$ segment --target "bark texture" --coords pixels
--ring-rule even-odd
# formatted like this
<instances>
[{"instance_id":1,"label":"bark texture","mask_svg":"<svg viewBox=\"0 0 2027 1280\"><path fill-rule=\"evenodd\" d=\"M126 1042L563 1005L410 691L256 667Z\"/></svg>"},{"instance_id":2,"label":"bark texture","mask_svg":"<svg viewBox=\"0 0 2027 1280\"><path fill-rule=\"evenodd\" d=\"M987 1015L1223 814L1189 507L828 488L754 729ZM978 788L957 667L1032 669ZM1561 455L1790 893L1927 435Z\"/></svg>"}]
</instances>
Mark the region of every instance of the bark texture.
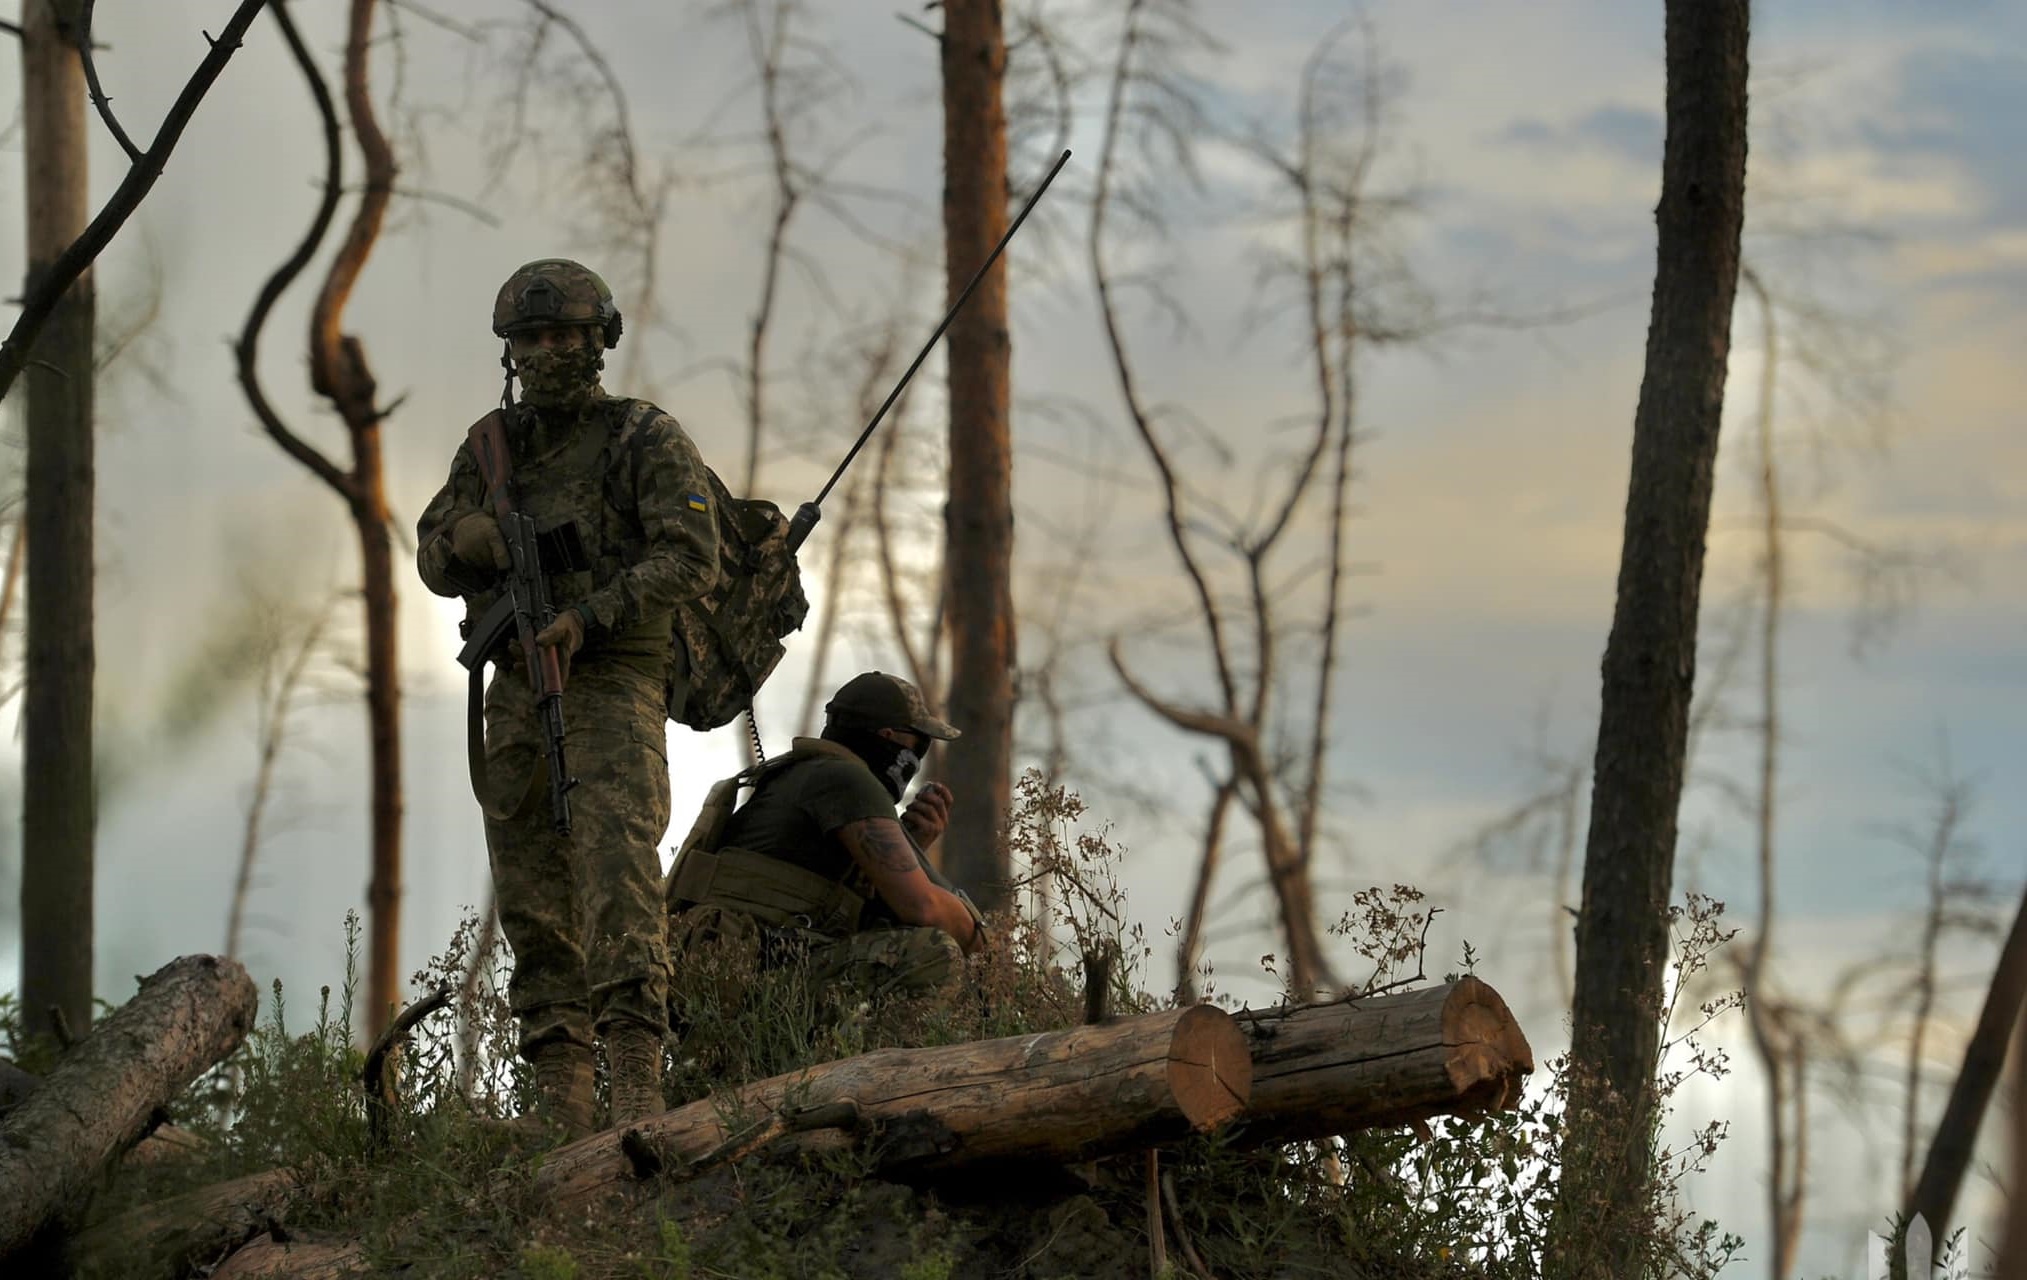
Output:
<instances>
[{"instance_id":1,"label":"bark texture","mask_svg":"<svg viewBox=\"0 0 2027 1280\"><path fill-rule=\"evenodd\" d=\"M1614 618L1603 662L1601 711L1577 948L1572 1054L1571 1157L1563 1172L1554 1241L1603 1259L1592 1273L1562 1255L1557 1274L1631 1275L1650 1178L1656 1061L1667 951L1667 919L1694 673L1699 599L1739 258L1746 167L1747 0L1669 0L1666 7L1666 126L1655 280L1642 386L1634 426L1632 460Z\"/></svg>"},{"instance_id":2,"label":"bark texture","mask_svg":"<svg viewBox=\"0 0 2027 1280\"><path fill-rule=\"evenodd\" d=\"M355 1242L332 1243L290 1239L284 1240L264 1234L233 1254L210 1275L212 1280L337 1280L341 1277L371 1274L363 1246Z\"/></svg>"},{"instance_id":3,"label":"bark texture","mask_svg":"<svg viewBox=\"0 0 2027 1280\"><path fill-rule=\"evenodd\" d=\"M94 843L93 710L94 313L94 282L88 269L63 293L36 341L27 366L25 517L28 598L23 709L22 930L21 1009L30 1031L50 1034L57 1010L71 1034L84 1035L92 1016ZM31 292L88 224L86 80L75 42L75 0L28 0L22 7L22 92L27 279L23 293Z\"/></svg>"},{"instance_id":4,"label":"bark texture","mask_svg":"<svg viewBox=\"0 0 2027 1280\"><path fill-rule=\"evenodd\" d=\"M2006 1060L2008 1044L2027 994L2027 895L2023 899L2002 948L1975 1030L1965 1049L1964 1058L1903 1216L1910 1221L1918 1212L1931 1227L1932 1241L1945 1242L1950 1238L1954 1205L1975 1146L1980 1124L1996 1088Z\"/></svg>"},{"instance_id":5,"label":"bark texture","mask_svg":"<svg viewBox=\"0 0 2027 1280\"><path fill-rule=\"evenodd\" d=\"M1007 900L1009 874L1001 834L1010 799L1015 628L1011 581L1013 530L1010 427L1010 343L1007 314L1006 261L999 259L948 330L949 468L945 563L951 660L946 716L964 735L947 747L941 775L959 799L943 843L945 872L989 911ZM1007 227L1006 126L1002 97L1006 52L999 0L947 0L941 49L944 115L946 297L954 302Z\"/></svg>"},{"instance_id":6,"label":"bark texture","mask_svg":"<svg viewBox=\"0 0 2027 1280\"><path fill-rule=\"evenodd\" d=\"M128 1280L177 1280L213 1263L272 1227L302 1192L303 1182L294 1170L270 1170L174 1196L92 1225L79 1234L71 1256L89 1273L121 1276Z\"/></svg>"},{"instance_id":7,"label":"bark texture","mask_svg":"<svg viewBox=\"0 0 2027 1280\"><path fill-rule=\"evenodd\" d=\"M1241 1147L1310 1140L1372 1128L1399 1126L1437 1115L1508 1109L1517 1103L1524 1079L1534 1068L1531 1047L1502 998L1486 983L1468 975L1458 981L1399 994L1241 1013L1236 1018L1246 1034L1252 1060L1253 1088L1244 1114L1235 1122L1230 1141Z\"/></svg>"},{"instance_id":8,"label":"bark texture","mask_svg":"<svg viewBox=\"0 0 2027 1280\"><path fill-rule=\"evenodd\" d=\"M1010 1156L1073 1163L1216 1129L1242 1112L1250 1093L1252 1070L1244 1036L1228 1013L1200 1005L1098 1025L934 1048L881 1050L758 1082L728 1096L699 1101L655 1117L631 1131L608 1131L560 1148L546 1160L535 1181L544 1203L566 1209L581 1206L644 1175L696 1171L772 1146L835 1142L838 1132L865 1144L878 1168L892 1174L928 1173Z\"/></svg>"},{"instance_id":9,"label":"bark texture","mask_svg":"<svg viewBox=\"0 0 2027 1280\"><path fill-rule=\"evenodd\" d=\"M257 1003L254 985L239 963L211 956L187 956L173 961L144 981L135 997L105 1020L95 1033L72 1048L36 1089L0 1121L0 1258L29 1241L43 1226L76 1206L93 1188L105 1167L144 1135L155 1112L199 1074L238 1049L253 1024Z\"/></svg>"}]
</instances>

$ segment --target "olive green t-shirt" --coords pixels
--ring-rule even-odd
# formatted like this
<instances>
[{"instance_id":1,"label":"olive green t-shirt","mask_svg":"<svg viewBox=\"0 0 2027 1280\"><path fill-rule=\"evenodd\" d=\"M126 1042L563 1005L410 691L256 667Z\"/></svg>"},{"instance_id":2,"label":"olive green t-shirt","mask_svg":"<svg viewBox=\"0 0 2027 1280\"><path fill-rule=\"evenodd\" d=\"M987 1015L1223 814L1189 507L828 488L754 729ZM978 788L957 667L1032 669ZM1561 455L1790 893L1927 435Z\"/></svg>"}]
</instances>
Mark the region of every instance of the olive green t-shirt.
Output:
<instances>
[{"instance_id":1,"label":"olive green t-shirt","mask_svg":"<svg viewBox=\"0 0 2027 1280\"><path fill-rule=\"evenodd\" d=\"M739 848L775 857L840 882L853 867L851 855L834 833L850 823L869 818L896 818L895 803L868 766L859 760L824 756L798 761L761 780L752 797L729 820L720 847Z\"/></svg>"}]
</instances>

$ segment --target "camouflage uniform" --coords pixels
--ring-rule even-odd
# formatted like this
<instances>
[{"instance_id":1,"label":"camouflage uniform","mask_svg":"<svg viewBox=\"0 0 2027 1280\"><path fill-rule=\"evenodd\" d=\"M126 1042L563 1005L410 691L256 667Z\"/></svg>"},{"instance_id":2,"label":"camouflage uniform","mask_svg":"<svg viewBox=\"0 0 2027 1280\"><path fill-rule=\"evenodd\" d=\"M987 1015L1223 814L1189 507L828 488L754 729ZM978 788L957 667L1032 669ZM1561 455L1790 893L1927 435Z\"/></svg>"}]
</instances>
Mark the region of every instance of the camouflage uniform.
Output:
<instances>
[{"instance_id":1,"label":"camouflage uniform","mask_svg":"<svg viewBox=\"0 0 2027 1280\"><path fill-rule=\"evenodd\" d=\"M694 445L674 419L649 405L598 394L572 420L553 424L524 407L509 435L518 504L544 532L574 521L590 567L551 575L551 596L561 608L574 604L586 623L584 644L572 662L563 702L575 788L573 835L559 838L552 829L542 748L529 679L518 649L496 670L485 696L487 837L502 926L516 958L508 996L520 1023L523 1056L556 1039L587 1045L610 1024L630 1020L659 1032L666 1028L666 957L657 845L670 817L664 718L688 671L671 639L674 607L712 588L718 573L717 533L705 471ZM465 597L468 620L480 617L499 595L495 571L465 563L453 553L450 531L461 519L486 509L484 485L468 443L458 448L448 481L418 521L418 568L436 594ZM631 420L632 439L620 448L620 428Z\"/></svg>"},{"instance_id":2,"label":"camouflage uniform","mask_svg":"<svg viewBox=\"0 0 2027 1280\"><path fill-rule=\"evenodd\" d=\"M953 995L964 972L960 945L940 928L906 926L894 920L834 834L839 827L864 818L895 818L894 800L862 759L845 747L822 739L796 738L791 753L768 763L749 802L730 818L715 851L687 851L669 878L670 950L678 965L672 990L678 1021L686 995L682 956L708 944L742 950L761 962L806 964L808 980L817 993L833 1000L905 995Z\"/></svg>"}]
</instances>

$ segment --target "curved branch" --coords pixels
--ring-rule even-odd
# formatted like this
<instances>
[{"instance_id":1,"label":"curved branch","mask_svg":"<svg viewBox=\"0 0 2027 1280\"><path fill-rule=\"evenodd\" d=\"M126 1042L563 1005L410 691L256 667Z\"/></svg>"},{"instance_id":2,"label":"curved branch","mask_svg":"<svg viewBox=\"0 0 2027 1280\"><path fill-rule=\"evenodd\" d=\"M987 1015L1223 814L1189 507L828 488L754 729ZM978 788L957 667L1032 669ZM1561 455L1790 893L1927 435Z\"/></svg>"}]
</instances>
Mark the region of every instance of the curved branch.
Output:
<instances>
[{"instance_id":1,"label":"curved branch","mask_svg":"<svg viewBox=\"0 0 2027 1280\"><path fill-rule=\"evenodd\" d=\"M91 29L95 0L83 0L77 31L77 46L91 101L109 130L132 161L139 164L145 156L119 123L110 108L110 98L103 92L92 55Z\"/></svg>"},{"instance_id":2,"label":"curved branch","mask_svg":"<svg viewBox=\"0 0 2027 1280\"><path fill-rule=\"evenodd\" d=\"M367 1101L372 1140L376 1147L384 1145L387 1135L387 1120L395 1100L392 1085L386 1070L389 1057L423 1019L450 1004L454 990L447 984L439 984L429 995L409 1005L389 1025L374 1044L365 1061L362 1073L362 1083Z\"/></svg>"},{"instance_id":3,"label":"curved branch","mask_svg":"<svg viewBox=\"0 0 2027 1280\"><path fill-rule=\"evenodd\" d=\"M351 504L355 499L353 482L346 473L284 424L264 394L257 372L258 342L268 316L280 296L308 264L324 238L335 215L342 184L342 151L338 119L329 90L287 9L287 0L278 0L271 9L291 53L303 73L322 119L326 156L324 192L311 226L292 255L272 274L257 297L235 349L242 389L266 433L287 453Z\"/></svg>"},{"instance_id":4,"label":"curved branch","mask_svg":"<svg viewBox=\"0 0 2027 1280\"><path fill-rule=\"evenodd\" d=\"M310 332L311 383L316 391L330 399L355 435L379 416L372 403L375 386L356 341L348 343L341 331L342 313L379 233L392 195L397 168L392 149L378 124L366 75L375 0L352 0L344 61L344 93L348 117L364 158L366 174L363 195L313 309Z\"/></svg>"},{"instance_id":5,"label":"curved branch","mask_svg":"<svg viewBox=\"0 0 2027 1280\"><path fill-rule=\"evenodd\" d=\"M24 299L22 310L0 348L0 400L4 398L26 363L38 337L57 304L131 216L159 178L188 121L229 60L251 22L269 0L243 0L169 110L147 152L132 167L106 204L76 240L41 274Z\"/></svg>"},{"instance_id":6,"label":"curved branch","mask_svg":"<svg viewBox=\"0 0 2027 1280\"><path fill-rule=\"evenodd\" d=\"M1196 710L1166 701L1142 684L1128 670L1121 655L1119 638L1115 636L1108 641L1107 656L1115 672L1131 694L1150 710L1177 728L1222 740L1237 750L1252 751L1257 741L1252 726L1231 716Z\"/></svg>"}]
</instances>

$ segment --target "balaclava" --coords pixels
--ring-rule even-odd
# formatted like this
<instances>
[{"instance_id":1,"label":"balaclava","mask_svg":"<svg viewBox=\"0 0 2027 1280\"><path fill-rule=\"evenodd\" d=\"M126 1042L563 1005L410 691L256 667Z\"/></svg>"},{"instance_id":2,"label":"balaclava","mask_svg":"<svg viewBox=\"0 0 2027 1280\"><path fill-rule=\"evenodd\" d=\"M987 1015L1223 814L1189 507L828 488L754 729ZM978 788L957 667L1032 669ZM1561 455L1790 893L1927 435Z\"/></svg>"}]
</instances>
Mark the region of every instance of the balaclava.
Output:
<instances>
[{"instance_id":1,"label":"balaclava","mask_svg":"<svg viewBox=\"0 0 2027 1280\"><path fill-rule=\"evenodd\" d=\"M864 761L897 803L920 767L922 759L916 752L904 745L879 736L877 732L856 727L831 724L826 726L821 736L849 748Z\"/></svg>"},{"instance_id":2,"label":"balaclava","mask_svg":"<svg viewBox=\"0 0 2027 1280\"><path fill-rule=\"evenodd\" d=\"M543 348L518 358L514 361L523 402L551 418L572 418L582 412L599 391L599 374L603 367L603 353L595 344L567 348Z\"/></svg>"}]
</instances>

